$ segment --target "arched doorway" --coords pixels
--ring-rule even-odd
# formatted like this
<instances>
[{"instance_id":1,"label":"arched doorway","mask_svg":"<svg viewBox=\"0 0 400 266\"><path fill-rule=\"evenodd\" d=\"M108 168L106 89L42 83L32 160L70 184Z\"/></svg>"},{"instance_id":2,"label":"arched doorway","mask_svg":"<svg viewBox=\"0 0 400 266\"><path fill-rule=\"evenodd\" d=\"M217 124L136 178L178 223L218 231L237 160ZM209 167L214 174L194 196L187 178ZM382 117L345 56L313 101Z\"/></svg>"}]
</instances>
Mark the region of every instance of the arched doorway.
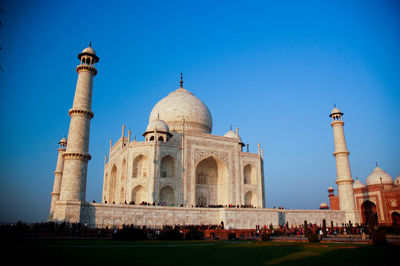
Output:
<instances>
[{"instance_id":1,"label":"arched doorway","mask_svg":"<svg viewBox=\"0 0 400 266\"><path fill-rule=\"evenodd\" d=\"M104 182L103 198L103 202L106 202L108 199L108 182L109 182L108 178L108 174L106 172Z\"/></svg>"},{"instance_id":2,"label":"arched doorway","mask_svg":"<svg viewBox=\"0 0 400 266\"><path fill-rule=\"evenodd\" d=\"M243 172L244 176L244 184L255 184L254 172L253 167L249 164L247 164L244 168Z\"/></svg>"},{"instance_id":3,"label":"arched doorway","mask_svg":"<svg viewBox=\"0 0 400 266\"><path fill-rule=\"evenodd\" d=\"M115 164L114 164L111 171L110 181L109 192L109 203L115 203L115 198L117 182L117 168Z\"/></svg>"},{"instance_id":4,"label":"arched doorway","mask_svg":"<svg viewBox=\"0 0 400 266\"><path fill-rule=\"evenodd\" d=\"M122 205L125 201L125 192L123 187L122 186L120 193L120 197L119 201Z\"/></svg>"},{"instance_id":5,"label":"arched doorway","mask_svg":"<svg viewBox=\"0 0 400 266\"><path fill-rule=\"evenodd\" d=\"M135 178L147 178L148 174L148 164L146 156L140 155L136 157L133 162L133 170L132 177Z\"/></svg>"},{"instance_id":6,"label":"arched doorway","mask_svg":"<svg viewBox=\"0 0 400 266\"><path fill-rule=\"evenodd\" d=\"M252 205L252 198L253 196L251 191L248 191L245 195L245 205L248 206Z\"/></svg>"},{"instance_id":7,"label":"arched doorway","mask_svg":"<svg viewBox=\"0 0 400 266\"><path fill-rule=\"evenodd\" d=\"M174 206L175 199L175 195L174 190L171 186L164 186L160 191L160 201L161 203L165 203L168 206Z\"/></svg>"},{"instance_id":8,"label":"arched doorway","mask_svg":"<svg viewBox=\"0 0 400 266\"><path fill-rule=\"evenodd\" d=\"M196 168L196 205L205 207L209 205L225 205L229 204L229 195L228 174L228 170L225 164L221 161L212 156L207 158L206 158L199 162Z\"/></svg>"},{"instance_id":9,"label":"arched doorway","mask_svg":"<svg viewBox=\"0 0 400 266\"><path fill-rule=\"evenodd\" d=\"M376 205L370 201L365 201L361 206L362 222L367 225L377 225L378 223L378 217L376 207Z\"/></svg>"},{"instance_id":10,"label":"arched doorway","mask_svg":"<svg viewBox=\"0 0 400 266\"><path fill-rule=\"evenodd\" d=\"M139 185L132 190L132 201L135 202L136 205L139 205L142 201L147 202L147 191L143 186Z\"/></svg>"},{"instance_id":11,"label":"arched doorway","mask_svg":"<svg viewBox=\"0 0 400 266\"><path fill-rule=\"evenodd\" d=\"M393 226L398 227L400 227L400 214L398 212L394 212L391 214L392 220L392 222Z\"/></svg>"},{"instance_id":12,"label":"arched doorway","mask_svg":"<svg viewBox=\"0 0 400 266\"><path fill-rule=\"evenodd\" d=\"M164 156L161 161L160 172L160 177L163 178L171 178L175 177L175 161L173 157L169 155L165 156Z\"/></svg>"}]
</instances>

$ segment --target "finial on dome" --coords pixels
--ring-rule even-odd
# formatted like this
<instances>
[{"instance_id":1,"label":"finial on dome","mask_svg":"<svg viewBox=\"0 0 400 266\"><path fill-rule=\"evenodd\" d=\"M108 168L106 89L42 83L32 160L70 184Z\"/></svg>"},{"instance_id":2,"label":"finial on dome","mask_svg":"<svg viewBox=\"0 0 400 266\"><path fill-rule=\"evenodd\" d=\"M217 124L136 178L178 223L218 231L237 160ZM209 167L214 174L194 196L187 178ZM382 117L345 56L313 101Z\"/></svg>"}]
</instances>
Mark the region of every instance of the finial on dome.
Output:
<instances>
[{"instance_id":1,"label":"finial on dome","mask_svg":"<svg viewBox=\"0 0 400 266\"><path fill-rule=\"evenodd\" d=\"M378 167L378 162L376 160L376 167Z\"/></svg>"},{"instance_id":2,"label":"finial on dome","mask_svg":"<svg viewBox=\"0 0 400 266\"><path fill-rule=\"evenodd\" d=\"M334 104L334 108L336 108L336 104Z\"/></svg>"},{"instance_id":3,"label":"finial on dome","mask_svg":"<svg viewBox=\"0 0 400 266\"><path fill-rule=\"evenodd\" d=\"M91 47L91 42L90 40L89 47Z\"/></svg>"},{"instance_id":4,"label":"finial on dome","mask_svg":"<svg viewBox=\"0 0 400 266\"><path fill-rule=\"evenodd\" d=\"M183 88L183 76L181 71L180 83L180 87Z\"/></svg>"}]
</instances>

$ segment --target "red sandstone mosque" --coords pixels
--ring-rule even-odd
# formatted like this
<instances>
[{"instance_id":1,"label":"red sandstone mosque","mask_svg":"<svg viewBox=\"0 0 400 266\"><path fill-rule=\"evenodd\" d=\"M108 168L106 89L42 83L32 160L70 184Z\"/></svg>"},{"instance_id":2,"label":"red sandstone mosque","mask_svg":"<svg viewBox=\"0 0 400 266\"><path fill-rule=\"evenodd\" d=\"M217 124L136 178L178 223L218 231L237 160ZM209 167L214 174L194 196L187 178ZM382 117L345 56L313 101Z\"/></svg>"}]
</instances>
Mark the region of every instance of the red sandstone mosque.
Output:
<instances>
[{"instance_id":1,"label":"red sandstone mosque","mask_svg":"<svg viewBox=\"0 0 400 266\"><path fill-rule=\"evenodd\" d=\"M371 223L375 224L400 225L400 214L399 210L400 198L400 175L393 182L393 178L386 172L377 165L376 167L366 179L366 186L357 178L353 184L353 190L356 207L360 212L361 222L365 224ZM334 195L334 189L330 187L328 188L330 205L332 210L339 210L339 197ZM322 209L328 207L322 204L320 207Z\"/></svg>"}]
</instances>

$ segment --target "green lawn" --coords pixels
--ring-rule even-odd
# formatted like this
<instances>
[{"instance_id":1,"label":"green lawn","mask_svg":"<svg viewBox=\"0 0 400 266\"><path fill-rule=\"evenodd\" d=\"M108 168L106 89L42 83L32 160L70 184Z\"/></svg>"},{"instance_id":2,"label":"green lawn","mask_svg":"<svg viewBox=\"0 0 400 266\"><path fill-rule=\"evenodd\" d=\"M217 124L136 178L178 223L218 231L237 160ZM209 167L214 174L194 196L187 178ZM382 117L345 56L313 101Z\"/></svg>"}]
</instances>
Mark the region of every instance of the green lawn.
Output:
<instances>
[{"instance_id":1,"label":"green lawn","mask_svg":"<svg viewBox=\"0 0 400 266\"><path fill-rule=\"evenodd\" d=\"M142 241L138 242L128 241L124 242L108 240L40 240L8 241L3 240L1 249L7 257L11 257L14 263L32 265L37 262L41 265L133 265L268 265L273 264L288 265L396 265L392 263L400 251L400 246L380 246L349 244L322 244L275 242L222 241Z\"/></svg>"}]
</instances>

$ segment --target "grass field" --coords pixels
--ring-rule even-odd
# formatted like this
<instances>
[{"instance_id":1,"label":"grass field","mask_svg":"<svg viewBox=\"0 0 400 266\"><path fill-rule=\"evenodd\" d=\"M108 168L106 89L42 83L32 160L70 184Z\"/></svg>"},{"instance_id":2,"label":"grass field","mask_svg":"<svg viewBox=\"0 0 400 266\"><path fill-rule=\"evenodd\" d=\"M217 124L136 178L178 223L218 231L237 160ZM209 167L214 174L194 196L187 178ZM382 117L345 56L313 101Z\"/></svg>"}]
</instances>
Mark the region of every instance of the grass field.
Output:
<instances>
[{"instance_id":1,"label":"grass field","mask_svg":"<svg viewBox=\"0 0 400 266\"><path fill-rule=\"evenodd\" d=\"M2 259L9 257L13 258L13 264L22 263L32 265L36 264L41 265L132 265L272 265L368 265L396 265L395 257L398 263L400 246L382 246L347 244L321 244L274 242L222 241L143 241L139 242L127 241L122 242L110 240L20 240L18 241L2 241L1 249L6 256Z\"/></svg>"}]
</instances>

